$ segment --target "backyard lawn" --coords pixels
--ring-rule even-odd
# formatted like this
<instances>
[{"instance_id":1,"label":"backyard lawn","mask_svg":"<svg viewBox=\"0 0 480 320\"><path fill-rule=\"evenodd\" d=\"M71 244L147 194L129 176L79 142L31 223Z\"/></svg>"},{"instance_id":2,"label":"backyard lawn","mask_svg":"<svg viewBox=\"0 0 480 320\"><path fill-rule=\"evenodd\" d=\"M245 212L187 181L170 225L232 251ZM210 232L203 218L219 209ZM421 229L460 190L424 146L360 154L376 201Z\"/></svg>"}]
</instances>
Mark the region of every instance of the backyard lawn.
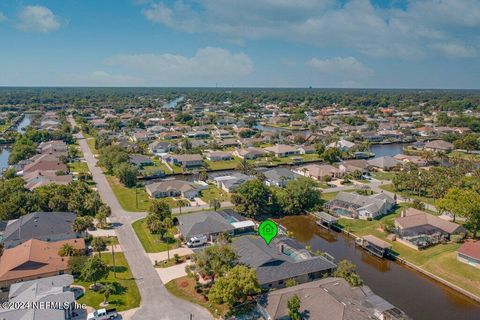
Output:
<instances>
[{"instance_id":1,"label":"backyard lawn","mask_svg":"<svg viewBox=\"0 0 480 320\"><path fill-rule=\"evenodd\" d=\"M147 253L152 253L166 251L170 249L178 248L179 244L178 240L174 239L172 235L176 232L175 228L171 230L170 235L167 235L167 239L172 242L168 244L164 241L161 241L158 235L150 233L145 227L143 223L144 219L141 219L134 222L132 226L136 234L142 245Z\"/></svg>"},{"instance_id":2,"label":"backyard lawn","mask_svg":"<svg viewBox=\"0 0 480 320\"><path fill-rule=\"evenodd\" d=\"M90 149L93 154L98 154L98 151L95 146L95 138L86 138L87 143Z\"/></svg>"},{"instance_id":3,"label":"backyard lawn","mask_svg":"<svg viewBox=\"0 0 480 320\"><path fill-rule=\"evenodd\" d=\"M395 175L395 173L393 172L375 172L371 174L372 177L378 180L387 180L391 181Z\"/></svg>"},{"instance_id":4,"label":"backyard lawn","mask_svg":"<svg viewBox=\"0 0 480 320\"><path fill-rule=\"evenodd\" d=\"M214 304L206 300L203 295L196 292L195 285L195 280L186 276L181 278L176 279L169 282L165 285L166 289L172 294L177 297L191 302L202 306L208 309L215 317L215 318L223 316L228 310L228 306L224 305L225 304L220 305Z\"/></svg>"},{"instance_id":5,"label":"backyard lawn","mask_svg":"<svg viewBox=\"0 0 480 320\"><path fill-rule=\"evenodd\" d=\"M396 193L400 195L405 198L417 199L421 201L431 205L435 205L435 200L433 199L434 198L415 195L410 194L406 192L396 191L394 188L393 184L386 184L384 185L380 185L379 188L389 192Z\"/></svg>"},{"instance_id":6,"label":"backyard lawn","mask_svg":"<svg viewBox=\"0 0 480 320\"><path fill-rule=\"evenodd\" d=\"M167 166L159 160L157 159L152 159L155 164L151 166L145 166L142 171L147 172L154 172L160 170L161 170L166 174L170 174L171 172Z\"/></svg>"},{"instance_id":7,"label":"backyard lawn","mask_svg":"<svg viewBox=\"0 0 480 320\"><path fill-rule=\"evenodd\" d=\"M339 192L340 191L335 191L337 192L322 192L321 195L321 199L323 199L325 201L330 201L334 199L336 199L335 198ZM345 189L347 190L343 190L343 192L352 192L356 190L351 189Z\"/></svg>"},{"instance_id":8,"label":"backyard lawn","mask_svg":"<svg viewBox=\"0 0 480 320\"><path fill-rule=\"evenodd\" d=\"M212 185L209 185L209 188L201 191L201 199L207 203L208 204L212 199L216 199L222 202L231 200L229 194L218 188Z\"/></svg>"},{"instance_id":9,"label":"backyard lawn","mask_svg":"<svg viewBox=\"0 0 480 320\"><path fill-rule=\"evenodd\" d=\"M115 253L115 261L116 279L114 276L112 254L102 252L101 259L110 266L110 272L107 278L100 281L100 283L105 282L117 283L117 292L109 297L109 307L115 307L119 311L121 311L139 307L141 298L136 284L123 253ZM104 298L102 294L89 289L90 283L76 280L74 284L83 286L86 290L85 295L78 300L79 303L83 303L96 309L101 308L99 305L103 300Z\"/></svg>"},{"instance_id":10,"label":"backyard lawn","mask_svg":"<svg viewBox=\"0 0 480 320\"><path fill-rule=\"evenodd\" d=\"M214 161L204 160L204 162L210 170L220 170L235 169L238 165L240 163L240 159L239 158L235 158L232 160L218 161Z\"/></svg>"}]
</instances>

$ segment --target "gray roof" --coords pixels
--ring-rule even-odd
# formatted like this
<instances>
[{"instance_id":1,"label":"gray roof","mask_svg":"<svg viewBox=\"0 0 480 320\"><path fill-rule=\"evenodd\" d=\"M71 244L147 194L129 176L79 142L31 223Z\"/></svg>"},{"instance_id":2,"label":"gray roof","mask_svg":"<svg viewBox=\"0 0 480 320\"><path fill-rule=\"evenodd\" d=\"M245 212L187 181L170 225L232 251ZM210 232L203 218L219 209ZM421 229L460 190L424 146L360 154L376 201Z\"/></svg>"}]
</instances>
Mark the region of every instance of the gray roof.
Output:
<instances>
[{"instance_id":1,"label":"gray roof","mask_svg":"<svg viewBox=\"0 0 480 320\"><path fill-rule=\"evenodd\" d=\"M384 193L381 193L369 196L365 196L352 192L339 192L334 200L333 200L328 203L337 203L341 202L351 204L358 210L362 209L372 213L379 212L384 205L393 206L395 203L394 199Z\"/></svg>"},{"instance_id":2,"label":"gray roof","mask_svg":"<svg viewBox=\"0 0 480 320\"><path fill-rule=\"evenodd\" d=\"M240 262L253 268L256 269L257 277L261 285L292 278L310 273L334 269L336 265L322 256L312 256L298 241L285 237L276 237L268 246L263 239L254 237L245 236L237 239L232 243L240 258ZM296 259L282 252L282 245L284 249L296 251Z\"/></svg>"},{"instance_id":3,"label":"gray roof","mask_svg":"<svg viewBox=\"0 0 480 320\"><path fill-rule=\"evenodd\" d=\"M75 213L69 212L35 212L22 216L8 225L5 230L3 238L5 243L12 241L24 241L33 238L37 239L42 237L58 235L62 234L67 235L71 234L73 239L77 234L73 231L72 226L76 216Z\"/></svg>"},{"instance_id":4,"label":"gray roof","mask_svg":"<svg viewBox=\"0 0 480 320\"><path fill-rule=\"evenodd\" d=\"M283 168L279 167L281 168L276 168L271 170L265 171L263 173L268 180L281 181L282 179L289 180L295 179L299 177L300 177L300 175L296 173L295 173L290 170L286 168Z\"/></svg>"},{"instance_id":5,"label":"gray roof","mask_svg":"<svg viewBox=\"0 0 480 320\"><path fill-rule=\"evenodd\" d=\"M137 166L141 166L146 164L153 163L153 160L148 157L143 155L133 154L131 155L129 155L130 162L135 165Z\"/></svg>"},{"instance_id":6,"label":"gray roof","mask_svg":"<svg viewBox=\"0 0 480 320\"><path fill-rule=\"evenodd\" d=\"M398 310L399 315L404 313L380 297L376 295L366 286L360 287L350 287L348 283L343 279L339 278L327 278L311 282L270 292L260 298L259 303L268 313L272 319L288 319L288 301L293 295L297 295L300 299L300 312L305 312L310 315L314 315L316 320L360 320L377 319L378 315L386 311L394 309Z\"/></svg>"},{"instance_id":7,"label":"gray roof","mask_svg":"<svg viewBox=\"0 0 480 320\"><path fill-rule=\"evenodd\" d=\"M385 169L389 169L394 167L400 163L399 161L394 158L390 156L382 156L384 157L375 158L367 161L369 165L380 168Z\"/></svg>"},{"instance_id":8,"label":"gray roof","mask_svg":"<svg viewBox=\"0 0 480 320\"><path fill-rule=\"evenodd\" d=\"M235 229L221 214L213 211L207 211L205 212L201 212L178 216L179 223L178 227L181 234L184 238L190 238L194 236L201 235L207 235L225 232Z\"/></svg>"}]
</instances>

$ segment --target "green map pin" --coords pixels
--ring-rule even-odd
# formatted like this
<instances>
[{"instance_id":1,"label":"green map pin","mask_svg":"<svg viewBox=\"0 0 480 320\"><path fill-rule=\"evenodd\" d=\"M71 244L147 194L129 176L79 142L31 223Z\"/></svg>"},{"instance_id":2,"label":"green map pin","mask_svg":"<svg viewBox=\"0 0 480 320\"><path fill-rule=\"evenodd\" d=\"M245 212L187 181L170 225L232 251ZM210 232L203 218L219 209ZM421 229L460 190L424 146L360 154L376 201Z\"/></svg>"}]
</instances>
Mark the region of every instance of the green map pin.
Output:
<instances>
[{"instance_id":1,"label":"green map pin","mask_svg":"<svg viewBox=\"0 0 480 320\"><path fill-rule=\"evenodd\" d=\"M260 225L258 229L258 232L260 236L264 239L267 245L269 245L269 244L273 238L277 235L278 231L278 229L277 224L270 220L264 220Z\"/></svg>"}]
</instances>

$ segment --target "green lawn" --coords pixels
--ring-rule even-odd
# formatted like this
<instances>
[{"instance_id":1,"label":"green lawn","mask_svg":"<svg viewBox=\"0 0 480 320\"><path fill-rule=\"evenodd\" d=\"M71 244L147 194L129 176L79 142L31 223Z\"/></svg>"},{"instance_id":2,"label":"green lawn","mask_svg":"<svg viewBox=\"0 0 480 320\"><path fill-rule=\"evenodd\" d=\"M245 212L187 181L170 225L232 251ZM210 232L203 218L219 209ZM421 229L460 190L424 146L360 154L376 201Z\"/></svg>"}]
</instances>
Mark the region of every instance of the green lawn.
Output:
<instances>
[{"instance_id":1,"label":"green lawn","mask_svg":"<svg viewBox=\"0 0 480 320\"><path fill-rule=\"evenodd\" d=\"M87 139L86 140L88 145L90 149L93 154L97 154L99 153L95 146L95 138L89 138Z\"/></svg>"},{"instance_id":2,"label":"green lawn","mask_svg":"<svg viewBox=\"0 0 480 320\"><path fill-rule=\"evenodd\" d=\"M179 298L197 304L206 308L217 318L221 318L228 310L227 304L217 305L210 302L205 299L203 295L196 292L195 287L195 280L191 278L185 276L171 281L166 284L165 283L165 287L170 293Z\"/></svg>"},{"instance_id":3,"label":"green lawn","mask_svg":"<svg viewBox=\"0 0 480 320\"><path fill-rule=\"evenodd\" d=\"M200 195L201 199L207 203L209 203L212 199L216 199L222 202L231 200L229 194L220 189L215 186L211 185L208 186L210 187L206 190L202 190Z\"/></svg>"},{"instance_id":4,"label":"green lawn","mask_svg":"<svg viewBox=\"0 0 480 320\"><path fill-rule=\"evenodd\" d=\"M337 192L322 192L321 195L321 199L322 199L326 201L330 201L334 199L336 199L335 198L339 192L340 191L335 191ZM352 189L346 189L341 192L353 192L356 190Z\"/></svg>"},{"instance_id":5,"label":"green lawn","mask_svg":"<svg viewBox=\"0 0 480 320\"><path fill-rule=\"evenodd\" d=\"M204 160L204 162L210 170L220 170L235 169L238 165L240 163L240 159L239 158L235 158L231 160L221 161L214 161Z\"/></svg>"},{"instance_id":6,"label":"green lawn","mask_svg":"<svg viewBox=\"0 0 480 320\"><path fill-rule=\"evenodd\" d=\"M395 175L395 173L393 172L375 172L371 174L373 178L380 180L392 180Z\"/></svg>"},{"instance_id":7,"label":"green lawn","mask_svg":"<svg viewBox=\"0 0 480 320\"><path fill-rule=\"evenodd\" d=\"M173 234L175 229L170 232L168 239L172 242L168 244L165 242L160 240L158 235L150 233L145 227L143 223L144 219L141 219L134 222L132 226L136 234L142 245L147 253L152 253L166 251L169 249L177 248L179 244L178 240L173 238Z\"/></svg>"},{"instance_id":8,"label":"green lawn","mask_svg":"<svg viewBox=\"0 0 480 320\"><path fill-rule=\"evenodd\" d=\"M117 199L124 210L133 212L140 211L146 211L149 209L151 200L148 195L143 188L137 188L137 194L136 196L135 188L128 188L124 186L120 183L116 177L106 175L107 179ZM137 204L137 198L138 196L138 207Z\"/></svg>"},{"instance_id":9,"label":"green lawn","mask_svg":"<svg viewBox=\"0 0 480 320\"><path fill-rule=\"evenodd\" d=\"M393 184L385 184L387 185L382 185L378 187L382 189L384 189L383 190L398 194L405 198L417 199L428 204L435 205L435 201L433 198L409 194L408 192L398 191L395 190Z\"/></svg>"},{"instance_id":10,"label":"green lawn","mask_svg":"<svg viewBox=\"0 0 480 320\"><path fill-rule=\"evenodd\" d=\"M171 172L166 165L159 160L157 159L152 159L155 164L150 166L145 166L142 171L147 172L152 172L156 171L161 170L166 174L170 174Z\"/></svg>"},{"instance_id":11,"label":"green lawn","mask_svg":"<svg viewBox=\"0 0 480 320\"><path fill-rule=\"evenodd\" d=\"M181 166L173 165L174 164L169 164L172 169L173 169L173 173L183 173L184 171L182 167Z\"/></svg>"},{"instance_id":12,"label":"green lawn","mask_svg":"<svg viewBox=\"0 0 480 320\"><path fill-rule=\"evenodd\" d=\"M68 163L68 165L70 172L85 173L89 173L89 171L88 166L86 162L82 162L78 161L79 162L74 162Z\"/></svg>"},{"instance_id":13,"label":"green lawn","mask_svg":"<svg viewBox=\"0 0 480 320\"><path fill-rule=\"evenodd\" d=\"M378 220L369 221L356 219L339 219L338 225L358 236L362 236L371 234L391 243L393 252L402 258L426 270L475 294L480 296L480 273L477 269L457 261L456 258L456 252L460 245L456 243L438 244L429 248L419 251L408 247L398 242L393 242L388 240L385 233L379 229L382 224L399 216L404 205L398 207L394 213L383 217Z\"/></svg>"},{"instance_id":14,"label":"green lawn","mask_svg":"<svg viewBox=\"0 0 480 320\"><path fill-rule=\"evenodd\" d=\"M110 304L109 307L115 307L119 311L121 311L139 307L141 298L136 284L123 253L115 253L116 278L114 277L113 268L113 263L112 254L108 253L102 253L101 257L104 262L111 266L111 271L107 279L102 280L99 282L105 282L118 283L119 289L117 293L110 296L109 300ZM83 286L86 290L85 295L78 300L79 303L83 303L96 309L101 308L99 305L104 299L102 294L89 289L91 283L80 281L76 279L75 284Z\"/></svg>"}]
</instances>

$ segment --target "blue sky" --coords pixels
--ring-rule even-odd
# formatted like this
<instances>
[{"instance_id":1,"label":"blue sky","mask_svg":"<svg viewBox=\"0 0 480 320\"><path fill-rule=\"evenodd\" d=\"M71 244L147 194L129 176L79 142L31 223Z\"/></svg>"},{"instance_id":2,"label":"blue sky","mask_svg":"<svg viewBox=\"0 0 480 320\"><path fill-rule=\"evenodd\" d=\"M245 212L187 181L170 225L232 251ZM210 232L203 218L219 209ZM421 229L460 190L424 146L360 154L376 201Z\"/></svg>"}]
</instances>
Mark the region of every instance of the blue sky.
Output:
<instances>
[{"instance_id":1,"label":"blue sky","mask_svg":"<svg viewBox=\"0 0 480 320\"><path fill-rule=\"evenodd\" d=\"M308 87L423 88L480 88L480 0L336 0L83 0L0 0L0 86L187 86Z\"/></svg>"}]
</instances>

